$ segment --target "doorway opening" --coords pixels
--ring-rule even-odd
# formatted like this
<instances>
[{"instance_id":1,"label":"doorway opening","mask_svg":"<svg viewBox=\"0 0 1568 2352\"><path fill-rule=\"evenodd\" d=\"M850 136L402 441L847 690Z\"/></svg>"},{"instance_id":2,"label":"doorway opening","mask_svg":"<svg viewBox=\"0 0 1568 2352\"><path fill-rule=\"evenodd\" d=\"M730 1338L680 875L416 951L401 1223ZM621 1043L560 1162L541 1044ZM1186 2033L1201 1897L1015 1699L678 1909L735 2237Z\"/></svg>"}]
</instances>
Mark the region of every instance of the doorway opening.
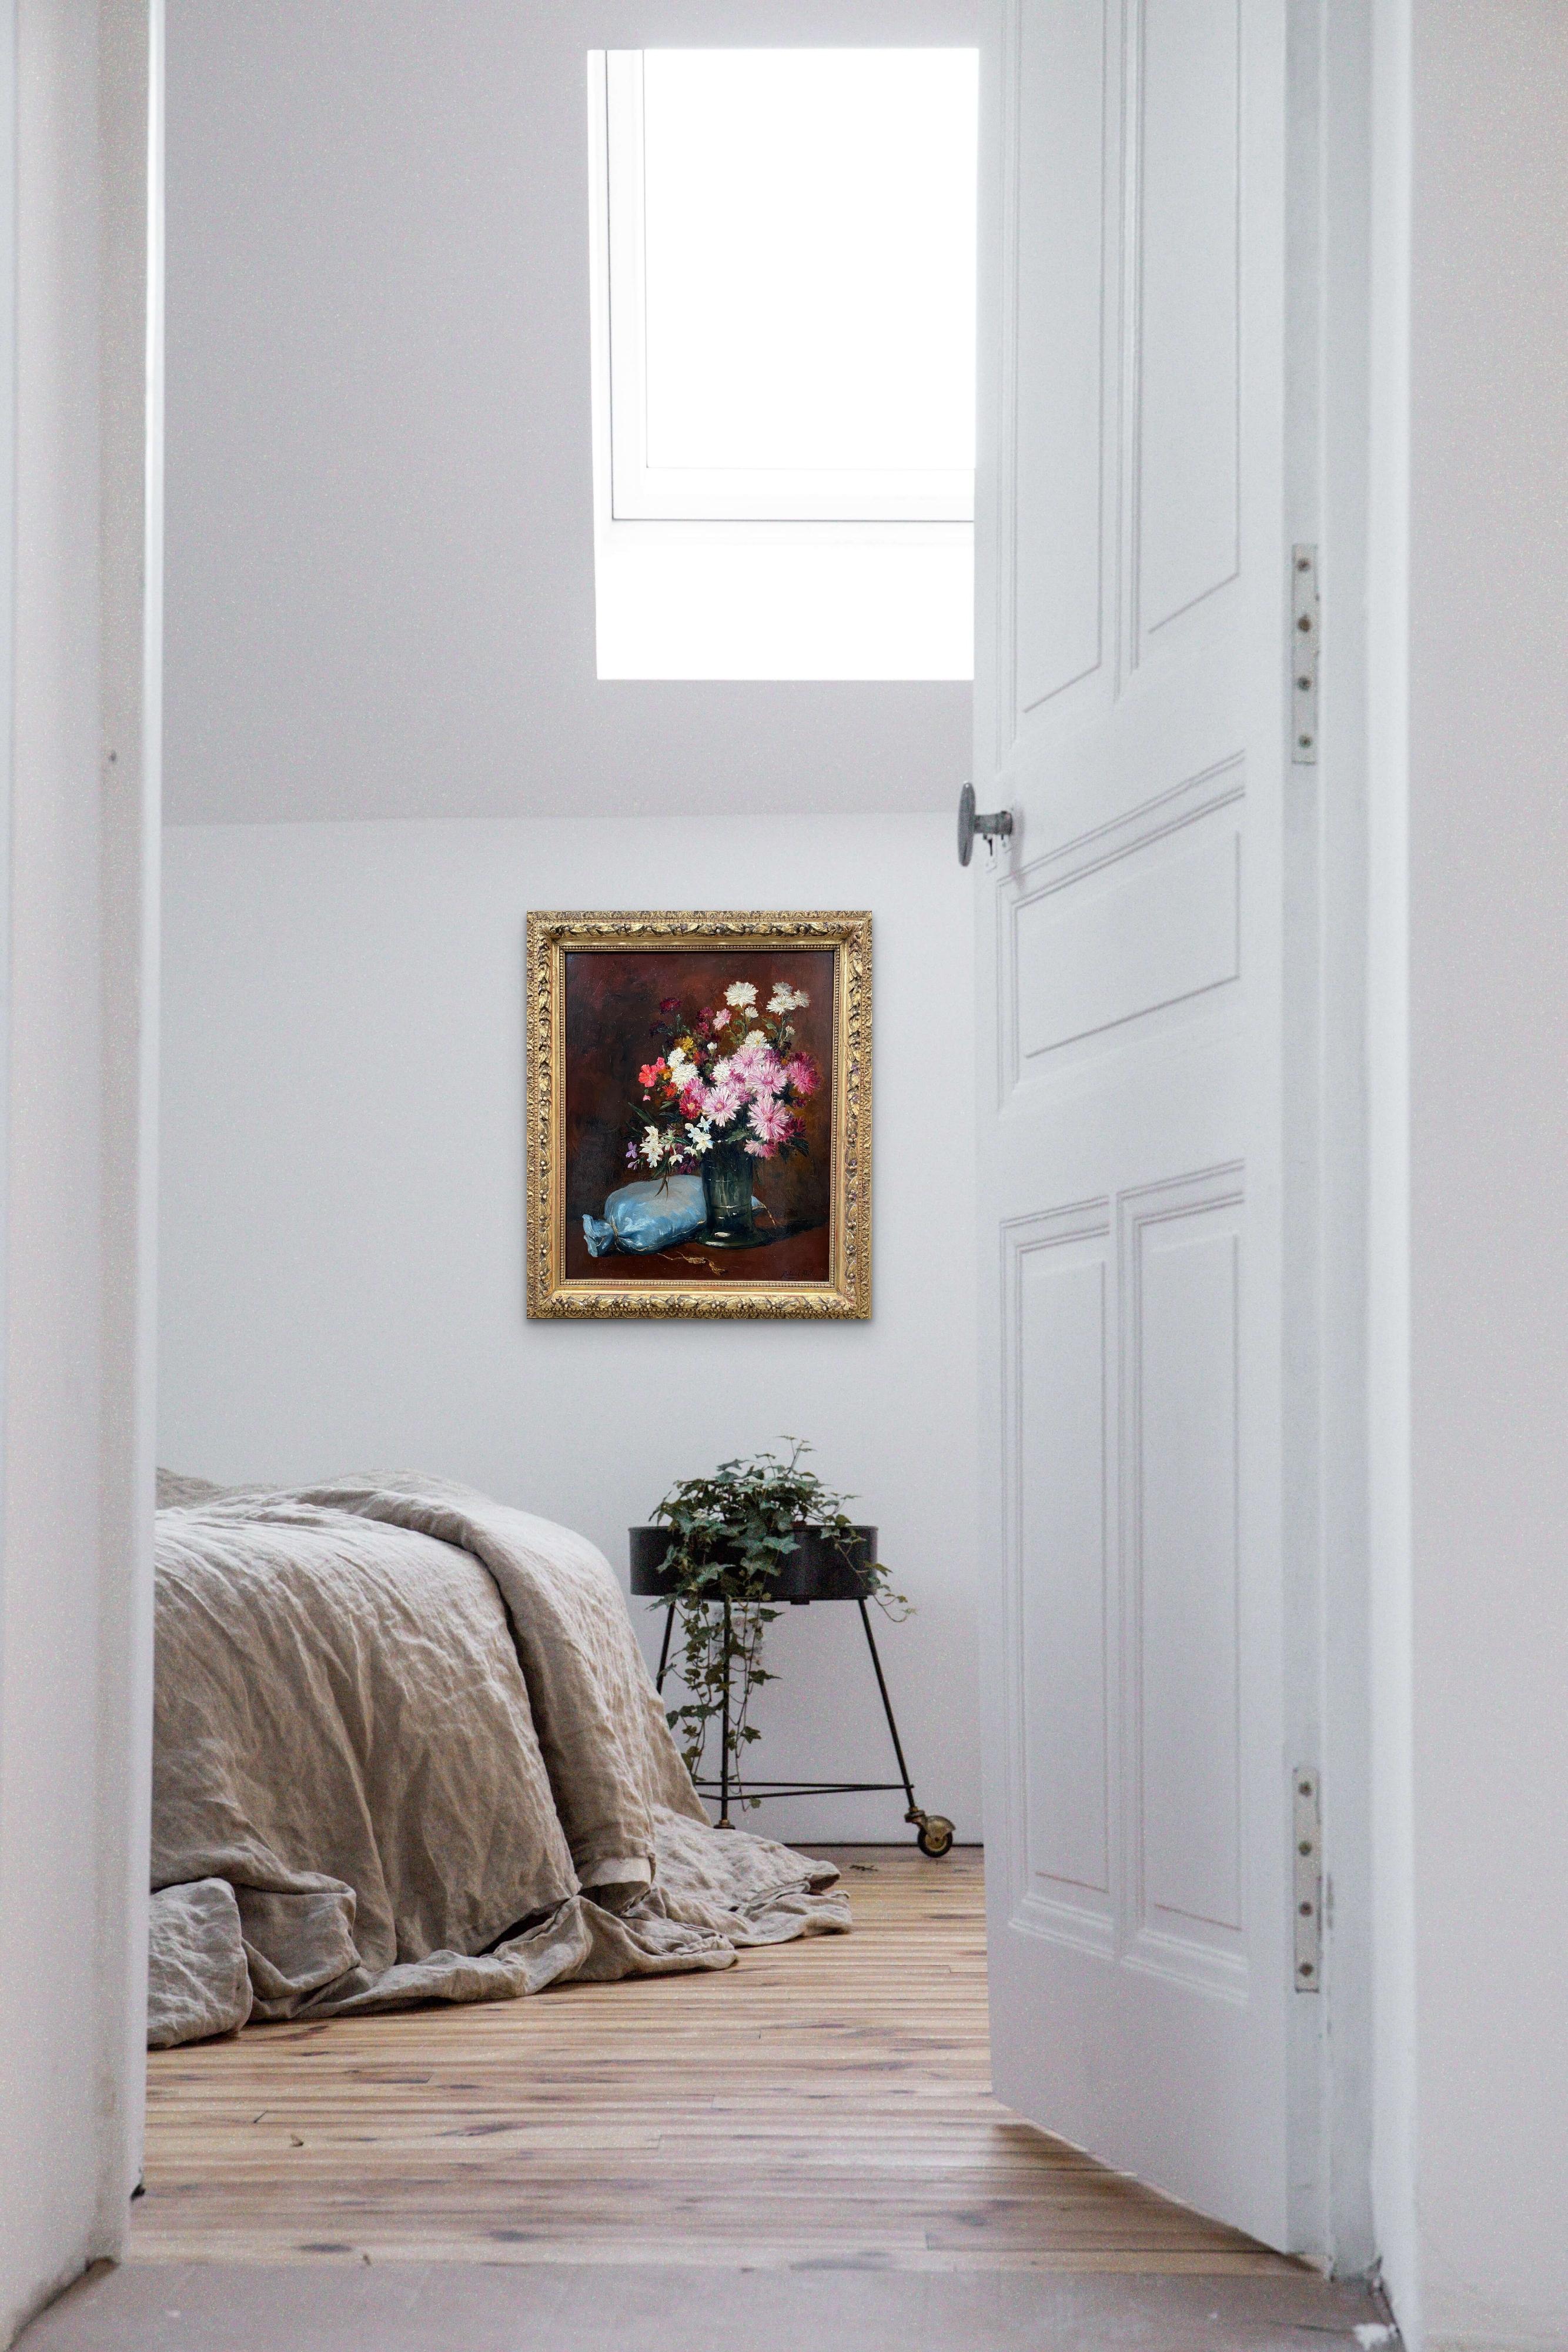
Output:
<instances>
[{"instance_id":1,"label":"doorway opening","mask_svg":"<svg viewBox=\"0 0 1568 2352\"><path fill-rule=\"evenodd\" d=\"M1158 30L1110 79L1142 91L1144 151L1121 156L1101 49L1069 40L1051 74L1000 52L984 146L1007 193L1080 232L1022 254L1016 201L982 296L1013 425L1030 410L1029 366L1060 393L1038 306L1072 322L1075 373L1051 421L1074 461L1050 477L983 458L1002 632L981 632L983 796L1018 803L1008 861L984 873L999 990L982 1075L992 1178L1024 1123L1084 1106L1096 1055L1139 1057L1168 1123L1144 1167L1079 1181L1040 1151L1054 1192L1012 1203L988 1194L975 1292L1010 1324L989 1360L1013 1417L997 1431L998 1488L1015 1515L988 1549L1019 1575L1071 1554L1104 1571L1123 1509L1139 1538L1145 1611L1097 1621L1126 1669L1058 1686L1040 1612L1008 1624L1009 1685L987 1722L1016 1728L1025 1696L1038 1704L993 1854L992 1934L1027 1932L1061 1965L1052 2058L1066 2052L1090 2112L1109 2074L1125 2111L1148 2110L1163 2048L1108 2011L1087 2034L1066 1970L1126 1964L1156 2029L1173 2000L1228 2023L1256 1990L1239 1811L1258 1800L1248 1739L1228 1717L1201 1748L1195 1821L1158 1808L1183 1762L1168 1736L1195 1688L1211 1733L1238 1686L1214 1676L1217 1652L1239 1647L1236 1559L1216 1532L1239 1489L1256 1278L1278 1265L1248 1221L1276 1171L1218 1132L1235 1108L1258 950L1280 944L1241 892L1279 849L1284 743L1267 731L1287 673L1264 685L1245 501L1282 456L1231 427L1250 316L1217 317L1215 288L1239 288L1278 220L1223 205L1249 54L1160 48ZM1351 2313L1304 2265L1156 2193L1039 2126L1050 2109L1014 2065L1015 2115L991 2091L983 1855L965 1845L938 1865L904 1847L830 1846L857 1914L855 1931L743 1953L734 1969L400 2015L286 2020L153 2056L145 2174L124 2272L60 2309L58 2329L153 2300L204 2343L215 2294L363 2312L419 2269L421 2296L496 2294L497 2273L535 2297L570 2272L580 2343L632 2282L667 2314L700 2273L718 2296L757 2273L809 2295L814 2280L939 2279L956 2317L977 2293L1035 2310L1042 2279L1119 2281L1123 2314L1091 2295L1103 2341L1239 2281L1237 2326ZM1103 775L1053 771L1055 711L1104 692L1089 722L1143 730L1102 799ZM311 842L318 877L249 908L258 939L283 906L296 984L308 889L343 905L344 843ZM1141 1685L1138 1877L1124 1848L1115 1691ZM1124 277L1140 289L1137 427L1123 410L1130 362L1103 346ZM1204 226L1195 302L1176 302L1184 255L1156 199L1162 191ZM280 1200L291 1250L321 1205L326 1179ZM926 1438L887 1458L888 1475L940 1486ZM999 2044L1017 2060L1029 1985L1013 1970ZM1105 1863L1069 1851L1093 1811L1096 1755ZM1135 456L1142 536L1122 537L1119 499ZM1106 224L1151 223L1135 273ZM1100 1420L1084 1420L1082 1370L1098 1346ZM351 1459L359 1400L322 1430ZM626 873L664 854L648 830L627 840ZM1235 565L1212 510L1236 490ZM1179 675L1188 649L1212 670L1187 694ZM378 1360L371 1318L352 1335L361 1364ZM1090 1645L1090 1606L1054 1629ZM704 814L674 853L696 864ZM1194 2123L1167 2100L1166 2138Z\"/></svg>"}]
</instances>

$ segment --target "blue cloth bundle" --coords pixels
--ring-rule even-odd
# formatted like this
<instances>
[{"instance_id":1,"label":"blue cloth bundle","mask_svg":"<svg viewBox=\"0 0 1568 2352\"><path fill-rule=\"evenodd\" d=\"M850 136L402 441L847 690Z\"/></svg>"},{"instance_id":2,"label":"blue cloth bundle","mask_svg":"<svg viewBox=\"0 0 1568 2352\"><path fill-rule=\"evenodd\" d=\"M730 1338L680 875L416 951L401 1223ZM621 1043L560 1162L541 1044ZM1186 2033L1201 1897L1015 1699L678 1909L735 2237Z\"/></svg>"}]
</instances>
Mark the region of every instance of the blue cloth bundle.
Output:
<instances>
[{"instance_id":1,"label":"blue cloth bundle","mask_svg":"<svg viewBox=\"0 0 1568 2352\"><path fill-rule=\"evenodd\" d=\"M618 1189L606 1199L603 1218L583 1215L583 1227L589 1251L595 1257L619 1250L638 1253L655 1252L693 1236L706 1223L706 1209L701 1174L690 1173L640 1181ZM754 1210L763 1205L753 1196Z\"/></svg>"},{"instance_id":2,"label":"blue cloth bundle","mask_svg":"<svg viewBox=\"0 0 1568 2352\"><path fill-rule=\"evenodd\" d=\"M703 1182L700 1174L678 1174L629 1183L608 1196L601 1220L584 1214L582 1225L590 1252L595 1257L619 1250L642 1253L656 1251L690 1237L705 1223L706 1214Z\"/></svg>"}]
</instances>

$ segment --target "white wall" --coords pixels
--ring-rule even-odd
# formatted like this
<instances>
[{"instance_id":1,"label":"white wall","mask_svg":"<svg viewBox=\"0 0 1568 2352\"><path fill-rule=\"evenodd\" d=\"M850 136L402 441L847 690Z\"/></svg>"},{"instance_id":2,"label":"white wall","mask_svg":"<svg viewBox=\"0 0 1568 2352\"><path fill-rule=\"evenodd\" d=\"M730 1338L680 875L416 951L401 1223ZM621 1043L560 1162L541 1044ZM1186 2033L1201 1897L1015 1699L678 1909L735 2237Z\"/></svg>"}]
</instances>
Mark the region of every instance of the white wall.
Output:
<instances>
[{"instance_id":1,"label":"white wall","mask_svg":"<svg viewBox=\"0 0 1568 2352\"><path fill-rule=\"evenodd\" d=\"M624 1574L627 1525L644 1518L672 1479L791 1433L811 1438L821 1475L858 1495L919 1612L883 1643L919 1796L979 1835L973 1619L975 1311L970 877L960 872L946 817L688 823L467 822L177 828L166 839L161 1449L165 1463L220 1479L297 1479L369 1466L411 1466L457 1477L589 1533ZM523 921L529 908L634 906L867 907L874 913L874 1316L865 1324L528 1323L523 1296ZM887 1779L892 1773L855 1612L822 1604L785 1615L771 1636L784 1679L758 1719L779 1729L758 1772ZM784 1834L903 1836L902 1804L883 1799L792 1801L752 1817Z\"/></svg>"},{"instance_id":2,"label":"white wall","mask_svg":"<svg viewBox=\"0 0 1568 2352\"><path fill-rule=\"evenodd\" d=\"M967 770L970 693L962 685L597 684L594 657L586 67L590 47L652 43L970 43L975 0L171 0L169 40L169 575L167 811L172 821L376 816L829 813L950 810Z\"/></svg>"},{"instance_id":3,"label":"white wall","mask_svg":"<svg viewBox=\"0 0 1568 2352\"><path fill-rule=\"evenodd\" d=\"M1568 2345L1568 11L1530 0L1416 0L1413 68L1409 613L1410 1400L1417 2221L1424 2329L1429 2345Z\"/></svg>"}]
</instances>

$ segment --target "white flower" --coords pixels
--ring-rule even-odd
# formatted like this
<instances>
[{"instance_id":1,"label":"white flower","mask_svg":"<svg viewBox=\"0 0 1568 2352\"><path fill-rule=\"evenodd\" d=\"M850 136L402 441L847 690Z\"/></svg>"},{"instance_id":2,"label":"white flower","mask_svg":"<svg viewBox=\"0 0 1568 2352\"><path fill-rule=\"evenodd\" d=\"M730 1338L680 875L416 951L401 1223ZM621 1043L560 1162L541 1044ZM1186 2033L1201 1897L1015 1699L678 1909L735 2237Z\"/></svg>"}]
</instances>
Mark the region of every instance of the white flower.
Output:
<instances>
[{"instance_id":1,"label":"white flower","mask_svg":"<svg viewBox=\"0 0 1568 2352\"><path fill-rule=\"evenodd\" d=\"M690 1149L700 1155L710 1148L712 1139L709 1121L706 1119L699 1122L687 1122L686 1133L690 1140Z\"/></svg>"},{"instance_id":2,"label":"white flower","mask_svg":"<svg viewBox=\"0 0 1568 2352\"><path fill-rule=\"evenodd\" d=\"M766 1034L761 1028L754 1028L747 1032L743 1042L745 1047L751 1048L766 1043Z\"/></svg>"},{"instance_id":3,"label":"white flower","mask_svg":"<svg viewBox=\"0 0 1568 2352\"><path fill-rule=\"evenodd\" d=\"M696 1066L683 1048L676 1046L671 1049L667 1060L668 1072L676 1090L680 1091L698 1075Z\"/></svg>"},{"instance_id":4,"label":"white flower","mask_svg":"<svg viewBox=\"0 0 1568 2352\"><path fill-rule=\"evenodd\" d=\"M810 1001L806 992L792 989L787 982L777 982L767 1008L773 1015L781 1015L792 1010L807 1006Z\"/></svg>"},{"instance_id":5,"label":"white flower","mask_svg":"<svg viewBox=\"0 0 1568 2352\"><path fill-rule=\"evenodd\" d=\"M730 1056L721 1056L714 1062L710 1074L710 1082L715 1085L721 1085L729 1075L732 1065Z\"/></svg>"},{"instance_id":6,"label":"white flower","mask_svg":"<svg viewBox=\"0 0 1568 2352\"><path fill-rule=\"evenodd\" d=\"M656 1166L664 1150L665 1139L661 1130L653 1124L646 1128L642 1148L642 1156L651 1169Z\"/></svg>"},{"instance_id":7,"label":"white flower","mask_svg":"<svg viewBox=\"0 0 1568 2352\"><path fill-rule=\"evenodd\" d=\"M758 992L755 984L745 982L737 982L729 985L726 992L726 1000L731 1006L750 1008L755 1005Z\"/></svg>"}]
</instances>

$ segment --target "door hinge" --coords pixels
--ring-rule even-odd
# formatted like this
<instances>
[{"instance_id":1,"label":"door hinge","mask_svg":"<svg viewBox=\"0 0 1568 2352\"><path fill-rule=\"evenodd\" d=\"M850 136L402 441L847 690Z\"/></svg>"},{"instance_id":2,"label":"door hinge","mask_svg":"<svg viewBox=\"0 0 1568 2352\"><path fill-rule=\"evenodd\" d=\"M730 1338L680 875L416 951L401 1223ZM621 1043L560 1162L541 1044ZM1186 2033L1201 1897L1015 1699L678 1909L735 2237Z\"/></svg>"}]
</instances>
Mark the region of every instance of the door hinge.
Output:
<instances>
[{"instance_id":1,"label":"door hinge","mask_svg":"<svg viewBox=\"0 0 1568 2352\"><path fill-rule=\"evenodd\" d=\"M1290 656L1291 663L1291 755L1294 764L1317 763L1320 623L1317 549L1314 545L1296 544L1291 552L1291 624Z\"/></svg>"},{"instance_id":2,"label":"door hinge","mask_svg":"<svg viewBox=\"0 0 1568 2352\"><path fill-rule=\"evenodd\" d=\"M1312 1768L1297 1768L1292 1775L1293 1837L1294 1986L1299 1992L1318 1992L1322 1974L1322 1875L1319 1775Z\"/></svg>"}]
</instances>

